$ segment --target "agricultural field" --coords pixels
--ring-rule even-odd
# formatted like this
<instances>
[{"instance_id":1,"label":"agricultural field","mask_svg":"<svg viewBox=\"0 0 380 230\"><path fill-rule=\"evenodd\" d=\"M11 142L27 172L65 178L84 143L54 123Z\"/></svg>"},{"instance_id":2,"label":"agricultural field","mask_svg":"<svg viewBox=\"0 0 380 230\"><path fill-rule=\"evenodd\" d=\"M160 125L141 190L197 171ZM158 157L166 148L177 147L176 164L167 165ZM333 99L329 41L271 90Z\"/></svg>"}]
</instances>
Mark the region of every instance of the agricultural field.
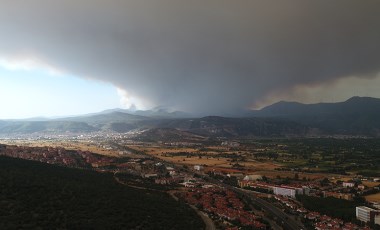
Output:
<instances>
[{"instance_id":1,"label":"agricultural field","mask_svg":"<svg viewBox=\"0 0 380 230\"><path fill-rule=\"evenodd\" d=\"M368 187L372 188L378 186L380 186L380 182L365 181L362 181L362 184Z\"/></svg>"},{"instance_id":2,"label":"agricultural field","mask_svg":"<svg viewBox=\"0 0 380 230\"><path fill-rule=\"evenodd\" d=\"M378 194L374 194L366 196L365 195L365 199L370 202L380 202L380 193L376 193Z\"/></svg>"},{"instance_id":3,"label":"agricultural field","mask_svg":"<svg viewBox=\"0 0 380 230\"><path fill-rule=\"evenodd\" d=\"M266 170L273 170L282 166L271 161L260 160L256 160L250 157L244 157L248 155L246 151L243 150L235 151L227 147L213 146L201 147L178 147L158 146L160 145L144 147L146 146L136 146L129 146L129 147L161 159L169 162L187 165L202 165L210 167L221 167L228 168L239 167L249 171Z\"/></svg>"},{"instance_id":4,"label":"agricultural field","mask_svg":"<svg viewBox=\"0 0 380 230\"><path fill-rule=\"evenodd\" d=\"M357 175L380 177L380 141L376 139L353 139L315 138L313 139L284 139L230 140L226 142L239 143L233 146L222 145L223 141L199 142L193 145L186 145L186 141L179 144L171 145L172 143L152 142L129 143L126 139L104 141L94 140L58 140L51 141L47 140L25 141L18 140L8 144L12 144L32 146L43 146L62 147L69 149L88 151L104 155L117 157L127 153L129 157L139 157L146 154L175 164L188 165L202 165L206 167L217 167L229 169L237 169L249 173L259 173L271 178L279 177L286 177L293 178L296 172L300 179L321 179L326 177L334 180L348 181Z\"/></svg>"},{"instance_id":5,"label":"agricultural field","mask_svg":"<svg viewBox=\"0 0 380 230\"><path fill-rule=\"evenodd\" d=\"M254 146L253 150L255 158L262 158L269 157L275 162L280 164L289 169L294 169L309 172L343 174L349 175L355 174L365 176L370 176L375 177L380 176L380 143L379 139L345 139L323 138L317 139L282 139L254 141L246 141L247 145Z\"/></svg>"}]
</instances>

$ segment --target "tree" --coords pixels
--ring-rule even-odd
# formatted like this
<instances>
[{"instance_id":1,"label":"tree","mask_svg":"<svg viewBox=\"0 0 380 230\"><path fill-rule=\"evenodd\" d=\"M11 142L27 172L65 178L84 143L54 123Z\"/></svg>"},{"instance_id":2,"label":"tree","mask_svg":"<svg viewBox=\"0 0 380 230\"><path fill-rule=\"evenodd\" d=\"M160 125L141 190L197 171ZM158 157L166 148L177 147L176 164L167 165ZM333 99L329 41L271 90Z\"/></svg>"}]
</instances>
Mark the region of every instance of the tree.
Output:
<instances>
[{"instance_id":1,"label":"tree","mask_svg":"<svg viewBox=\"0 0 380 230\"><path fill-rule=\"evenodd\" d=\"M321 181L320 182L321 186L327 186L328 185L330 181L329 182L328 178L325 178Z\"/></svg>"},{"instance_id":2,"label":"tree","mask_svg":"<svg viewBox=\"0 0 380 230\"><path fill-rule=\"evenodd\" d=\"M295 173L294 178L295 180L299 180L299 174L297 173Z\"/></svg>"}]
</instances>

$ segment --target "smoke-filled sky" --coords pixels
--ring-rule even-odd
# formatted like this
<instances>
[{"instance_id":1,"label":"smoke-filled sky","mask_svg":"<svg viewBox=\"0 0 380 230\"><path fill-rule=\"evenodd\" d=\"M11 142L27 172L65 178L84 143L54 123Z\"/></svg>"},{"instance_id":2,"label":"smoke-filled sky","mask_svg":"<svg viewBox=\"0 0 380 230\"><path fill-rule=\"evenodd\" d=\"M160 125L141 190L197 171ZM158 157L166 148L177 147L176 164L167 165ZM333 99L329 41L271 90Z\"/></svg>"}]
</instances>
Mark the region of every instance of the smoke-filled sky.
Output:
<instances>
[{"instance_id":1,"label":"smoke-filled sky","mask_svg":"<svg viewBox=\"0 0 380 230\"><path fill-rule=\"evenodd\" d=\"M380 0L320 0L316 1L294 0L116 0L11 0L0 0L0 84L13 81L10 95L1 95L2 111L9 111L6 116L61 115L29 109L26 113L21 112L31 107L45 108L57 104L69 114L81 113L90 110L111 108L121 104L127 107L135 103L140 109L161 105L180 110L206 114L221 114L243 109L259 107L280 100L291 100L309 103L314 102L341 101L355 95L380 97ZM55 82L56 77L66 82L52 92L51 99L42 102L27 93L36 91L37 83L41 92L52 87L49 82ZM30 79L29 87L24 85L12 75L15 71ZM4 108L4 97L12 106L19 108L17 114L12 115L12 109ZM36 70L44 72L47 81L39 81ZM81 94L78 85L86 92Z\"/></svg>"}]
</instances>

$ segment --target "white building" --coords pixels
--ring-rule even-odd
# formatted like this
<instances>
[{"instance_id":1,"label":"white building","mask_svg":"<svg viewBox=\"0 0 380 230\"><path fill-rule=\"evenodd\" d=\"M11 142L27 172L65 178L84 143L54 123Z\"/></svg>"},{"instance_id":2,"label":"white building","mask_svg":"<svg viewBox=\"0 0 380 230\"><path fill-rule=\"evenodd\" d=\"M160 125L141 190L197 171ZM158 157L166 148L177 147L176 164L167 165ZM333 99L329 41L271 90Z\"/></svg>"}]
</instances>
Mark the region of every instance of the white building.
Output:
<instances>
[{"instance_id":1,"label":"white building","mask_svg":"<svg viewBox=\"0 0 380 230\"><path fill-rule=\"evenodd\" d=\"M254 181L263 179L262 178L262 176L261 175L257 175L253 174L254 175L246 175L243 180L250 181Z\"/></svg>"},{"instance_id":2,"label":"white building","mask_svg":"<svg viewBox=\"0 0 380 230\"><path fill-rule=\"evenodd\" d=\"M288 197L296 198L294 197L298 194L303 194L303 189L301 188L286 186L274 186L273 189L275 195L290 196Z\"/></svg>"},{"instance_id":3,"label":"white building","mask_svg":"<svg viewBox=\"0 0 380 230\"><path fill-rule=\"evenodd\" d=\"M343 187L347 187L345 188L350 187L351 188L355 186L355 183L353 182L343 182Z\"/></svg>"},{"instance_id":4,"label":"white building","mask_svg":"<svg viewBox=\"0 0 380 230\"><path fill-rule=\"evenodd\" d=\"M225 141L221 143L221 146L235 147L239 147L240 145L240 143L232 141Z\"/></svg>"},{"instance_id":5,"label":"white building","mask_svg":"<svg viewBox=\"0 0 380 230\"><path fill-rule=\"evenodd\" d=\"M376 214L375 213L374 222L375 224L380 225L380 213Z\"/></svg>"},{"instance_id":6,"label":"white building","mask_svg":"<svg viewBox=\"0 0 380 230\"><path fill-rule=\"evenodd\" d=\"M194 165L194 170L201 171L203 168L203 166L199 165Z\"/></svg>"},{"instance_id":7,"label":"white building","mask_svg":"<svg viewBox=\"0 0 380 230\"><path fill-rule=\"evenodd\" d=\"M361 221L368 223L369 222L374 223L379 220L379 217L380 211L364 206L359 206L357 207L356 208L356 218Z\"/></svg>"}]
</instances>

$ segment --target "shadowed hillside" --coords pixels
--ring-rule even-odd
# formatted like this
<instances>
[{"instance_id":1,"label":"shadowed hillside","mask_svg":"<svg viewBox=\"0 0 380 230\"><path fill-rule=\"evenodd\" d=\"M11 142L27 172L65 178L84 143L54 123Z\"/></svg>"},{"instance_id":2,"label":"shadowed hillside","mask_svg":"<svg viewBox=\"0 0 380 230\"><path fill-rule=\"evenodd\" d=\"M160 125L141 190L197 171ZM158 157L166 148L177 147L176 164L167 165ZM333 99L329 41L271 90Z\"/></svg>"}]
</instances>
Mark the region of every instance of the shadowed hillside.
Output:
<instances>
[{"instance_id":1,"label":"shadowed hillside","mask_svg":"<svg viewBox=\"0 0 380 230\"><path fill-rule=\"evenodd\" d=\"M114 180L112 174L101 174L96 172L66 168L29 161L4 157L0 157L0 229L203 229L203 223L194 211L185 205L177 202L165 193L147 192L130 188L119 184Z\"/></svg>"},{"instance_id":2,"label":"shadowed hillside","mask_svg":"<svg viewBox=\"0 0 380 230\"><path fill-rule=\"evenodd\" d=\"M295 102L279 102L267 107L253 113L254 116L261 117L284 118L310 127L319 129L322 133L329 134L365 135L376 136L380 136L380 99L367 97L353 97L343 102L335 103L303 104Z\"/></svg>"}]
</instances>

